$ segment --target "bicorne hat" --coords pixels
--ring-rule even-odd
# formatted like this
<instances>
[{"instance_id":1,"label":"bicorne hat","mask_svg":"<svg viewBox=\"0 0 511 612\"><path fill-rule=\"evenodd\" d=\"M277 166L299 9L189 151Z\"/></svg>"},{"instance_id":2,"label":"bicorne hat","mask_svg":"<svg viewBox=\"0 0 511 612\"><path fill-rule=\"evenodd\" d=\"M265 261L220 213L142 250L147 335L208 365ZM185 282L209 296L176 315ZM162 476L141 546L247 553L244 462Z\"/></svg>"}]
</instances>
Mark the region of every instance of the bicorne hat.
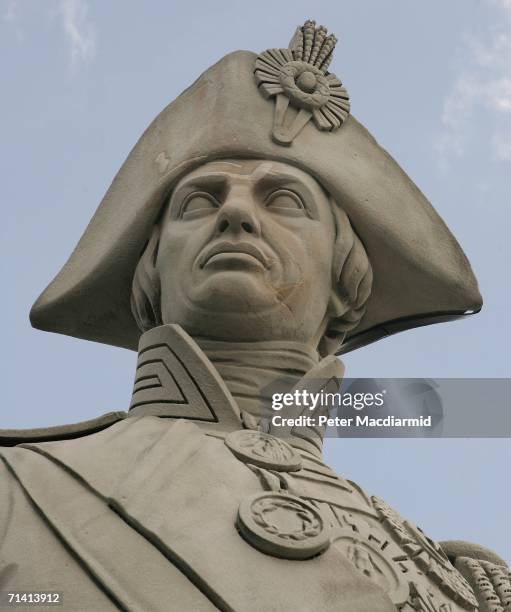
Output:
<instances>
[{"instance_id":1,"label":"bicorne hat","mask_svg":"<svg viewBox=\"0 0 511 612\"><path fill-rule=\"evenodd\" d=\"M365 314L356 328L349 332L340 352L348 351L398 331L478 312L483 304L471 266L453 235L422 193L402 169L351 114L347 91L329 68L336 39L310 21L297 30L287 49L271 49L259 55L246 51L233 52L205 71L194 83L160 113L138 141L117 174L69 260L31 308L31 323L37 328L136 350L140 334L130 309L131 288L135 267L168 192L179 178L197 166L215 159L239 157L285 161L312 174L344 209L366 249L373 268L373 286Z\"/></svg>"}]
</instances>

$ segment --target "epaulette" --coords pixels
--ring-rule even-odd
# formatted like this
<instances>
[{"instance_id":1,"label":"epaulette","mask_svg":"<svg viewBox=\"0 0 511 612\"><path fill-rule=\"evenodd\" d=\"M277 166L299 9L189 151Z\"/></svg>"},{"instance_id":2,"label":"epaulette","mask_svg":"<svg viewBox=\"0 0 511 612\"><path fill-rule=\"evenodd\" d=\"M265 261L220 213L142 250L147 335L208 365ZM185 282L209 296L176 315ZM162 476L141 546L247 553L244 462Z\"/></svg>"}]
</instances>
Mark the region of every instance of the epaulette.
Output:
<instances>
[{"instance_id":1,"label":"epaulette","mask_svg":"<svg viewBox=\"0 0 511 612\"><path fill-rule=\"evenodd\" d=\"M127 412L117 411L119 412L111 412L92 419L72 424L30 429L0 429L0 446L14 446L23 443L53 441L77 438L98 432L127 417Z\"/></svg>"},{"instance_id":2,"label":"epaulette","mask_svg":"<svg viewBox=\"0 0 511 612\"><path fill-rule=\"evenodd\" d=\"M458 570L468 582L472 588L480 606L480 609L489 612L506 612L511 611L511 571L504 560L495 553L485 547L468 542L460 541L448 541L439 543L443 550Z\"/></svg>"},{"instance_id":3,"label":"epaulette","mask_svg":"<svg viewBox=\"0 0 511 612\"><path fill-rule=\"evenodd\" d=\"M483 546L470 542L458 540L440 541L440 545L443 551L453 564L454 564L457 557L465 557L483 560L499 565L507 566L506 562L498 555L493 551Z\"/></svg>"}]
</instances>

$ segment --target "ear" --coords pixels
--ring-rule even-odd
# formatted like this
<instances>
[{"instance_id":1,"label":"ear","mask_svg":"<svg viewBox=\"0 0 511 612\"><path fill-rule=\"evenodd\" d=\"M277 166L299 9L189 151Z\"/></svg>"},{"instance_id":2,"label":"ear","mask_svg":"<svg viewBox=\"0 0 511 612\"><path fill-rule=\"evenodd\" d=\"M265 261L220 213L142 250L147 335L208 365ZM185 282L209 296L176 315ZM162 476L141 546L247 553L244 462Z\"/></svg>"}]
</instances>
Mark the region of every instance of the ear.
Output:
<instances>
[{"instance_id":1,"label":"ear","mask_svg":"<svg viewBox=\"0 0 511 612\"><path fill-rule=\"evenodd\" d=\"M151 236L142 252L133 277L131 299L131 310L139 329L143 332L162 324L160 302L161 304L161 294L160 281L156 266L160 237L160 229L158 225L154 225Z\"/></svg>"}]
</instances>

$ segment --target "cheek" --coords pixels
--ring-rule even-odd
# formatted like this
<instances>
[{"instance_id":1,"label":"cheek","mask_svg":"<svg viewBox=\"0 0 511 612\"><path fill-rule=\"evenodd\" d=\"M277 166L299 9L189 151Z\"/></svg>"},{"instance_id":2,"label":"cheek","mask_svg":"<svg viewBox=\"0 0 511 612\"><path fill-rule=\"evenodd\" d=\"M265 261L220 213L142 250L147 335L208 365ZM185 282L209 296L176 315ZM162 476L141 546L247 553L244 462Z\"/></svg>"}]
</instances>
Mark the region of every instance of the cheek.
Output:
<instances>
[{"instance_id":1,"label":"cheek","mask_svg":"<svg viewBox=\"0 0 511 612\"><path fill-rule=\"evenodd\" d=\"M193 223L180 224L179 222L169 224L162 233L158 253L157 267L163 276L177 276L182 275L182 280L189 278L192 266L199 252L207 241L210 232L208 223L199 224Z\"/></svg>"},{"instance_id":2,"label":"cheek","mask_svg":"<svg viewBox=\"0 0 511 612\"><path fill-rule=\"evenodd\" d=\"M167 231L161 236L156 265L160 282L162 314L173 320L175 307L180 301L180 296L188 294L187 283L191 275L191 267L195 258L190 250L191 239L187 240L187 236L183 232Z\"/></svg>"},{"instance_id":3,"label":"cheek","mask_svg":"<svg viewBox=\"0 0 511 612\"><path fill-rule=\"evenodd\" d=\"M324 225L317 221L308 220L303 223L297 223L292 227L287 228L285 235L281 234L279 244L279 251L284 269L288 272L294 270L294 275L298 276L297 280L303 284L316 287L331 283L331 273L334 239L334 233L333 228Z\"/></svg>"},{"instance_id":4,"label":"cheek","mask_svg":"<svg viewBox=\"0 0 511 612\"><path fill-rule=\"evenodd\" d=\"M332 263L335 238L333 228L320 225L313 230L308 237L307 242L308 253L312 263L317 270L323 270L328 272L328 277L330 280L330 275Z\"/></svg>"},{"instance_id":5,"label":"cheek","mask_svg":"<svg viewBox=\"0 0 511 612\"><path fill-rule=\"evenodd\" d=\"M334 234L322 227L318 230L310 235L307 244L309 263L310 261L310 275L311 291L317 299L318 303L327 301L330 297L332 286L332 266L334 242Z\"/></svg>"}]
</instances>

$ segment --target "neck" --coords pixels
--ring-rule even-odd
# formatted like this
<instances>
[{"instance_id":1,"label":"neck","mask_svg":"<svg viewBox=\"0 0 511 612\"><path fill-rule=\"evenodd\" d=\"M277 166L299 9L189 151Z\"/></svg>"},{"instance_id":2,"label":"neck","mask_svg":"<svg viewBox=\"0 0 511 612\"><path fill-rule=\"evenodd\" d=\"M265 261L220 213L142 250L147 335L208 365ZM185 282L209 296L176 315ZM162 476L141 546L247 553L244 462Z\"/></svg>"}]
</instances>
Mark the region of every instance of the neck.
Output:
<instances>
[{"instance_id":1,"label":"neck","mask_svg":"<svg viewBox=\"0 0 511 612\"><path fill-rule=\"evenodd\" d=\"M277 341L261 342L230 342L201 338L192 339L180 326L169 324L150 329L141 336L134 388L131 401L130 417L151 416L192 420L199 426L211 432L234 432L243 428L258 429L261 413L274 413L270 401L272 393L286 393L290 391L313 393L337 391L345 368L333 355L320 360L317 352L309 346L294 342ZM271 419L265 418L261 425L266 433L292 440L293 445L321 457L323 429L307 422L292 424L284 428L272 424ZM311 411L299 402L290 406L286 403L286 416L300 416Z\"/></svg>"},{"instance_id":2,"label":"neck","mask_svg":"<svg viewBox=\"0 0 511 612\"><path fill-rule=\"evenodd\" d=\"M319 356L316 350L309 346L298 342L281 341L238 342L196 337L194 339L216 368L238 405L244 418L254 423L263 415L271 413L271 395L276 392L284 393L292 389L305 374L318 364Z\"/></svg>"}]
</instances>

